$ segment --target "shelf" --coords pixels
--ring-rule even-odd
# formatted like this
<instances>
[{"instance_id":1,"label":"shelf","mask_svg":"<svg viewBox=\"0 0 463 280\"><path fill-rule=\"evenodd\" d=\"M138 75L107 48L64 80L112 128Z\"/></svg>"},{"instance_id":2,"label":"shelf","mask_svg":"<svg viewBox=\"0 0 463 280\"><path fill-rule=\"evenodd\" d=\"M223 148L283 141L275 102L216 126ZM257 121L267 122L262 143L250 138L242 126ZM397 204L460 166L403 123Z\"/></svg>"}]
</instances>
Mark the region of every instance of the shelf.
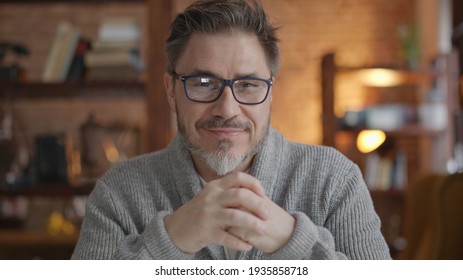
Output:
<instances>
[{"instance_id":1,"label":"shelf","mask_svg":"<svg viewBox=\"0 0 463 280\"><path fill-rule=\"evenodd\" d=\"M390 189L388 190L370 190L370 193L373 199L390 198L395 198L404 199L406 194L405 191L401 190L394 189Z\"/></svg>"},{"instance_id":2,"label":"shelf","mask_svg":"<svg viewBox=\"0 0 463 280\"><path fill-rule=\"evenodd\" d=\"M44 231L34 230L14 230L10 229L6 230L2 229L0 231L0 246L4 246L7 245L11 247L25 247L39 245L44 247L47 246L65 246L74 247L78 239L78 233L70 235L51 235Z\"/></svg>"},{"instance_id":3,"label":"shelf","mask_svg":"<svg viewBox=\"0 0 463 280\"><path fill-rule=\"evenodd\" d=\"M58 260L66 260L70 259L79 237L77 233L70 235L51 235L44 231L38 230L10 230L0 229L0 259L13 260L30 260L35 259Z\"/></svg>"},{"instance_id":4,"label":"shelf","mask_svg":"<svg viewBox=\"0 0 463 280\"><path fill-rule=\"evenodd\" d=\"M432 130L421 127L423 126L417 125L407 125L400 128L400 129L389 131L385 131L386 135L397 137L397 136L424 137L433 137L441 135L446 132L443 130Z\"/></svg>"},{"instance_id":5,"label":"shelf","mask_svg":"<svg viewBox=\"0 0 463 280\"><path fill-rule=\"evenodd\" d=\"M336 72L341 75L345 74L349 75L366 71L376 69L392 70L400 76L402 80L398 86L410 85L414 85L428 81L432 81L443 75L441 72L432 70L423 70L419 69L415 70L395 67L387 66L376 65L378 66L356 67L348 67L336 66Z\"/></svg>"},{"instance_id":6,"label":"shelf","mask_svg":"<svg viewBox=\"0 0 463 280\"><path fill-rule=\"evenodd\" d=\"M441 135L446 132L443 130L433 130L427 129L417 124L409 124L411 125L406 125L398 129L392 130L384 130L387 136L394 137L435 137ZM339 132L342 133L348 133L357 134L363 130L372 130L378 128L368 128L364 128L346 129L340 129Z\"/></svg>"},{"instance_id":7,"label":"shelf","mask_svg":"<svg viewBox=\"0 0 463 280\"><path fill-rule=\"evenodd\" d=\"M94 185L89 183L84 185L78 186L73 186L66 184L41 184L29 187L26 187L18 189L17 190L5 187L0 187L0 197L24 196L29 197L39 196L56 197L69 197L83 195L81 196L89 195L93 189Z\"/></svg>"},{"instance_id":8,"label":"shelf","mask_svg":"<svg viewBox=\"0 0 463 280\"><path fill-rule=\"evenodd\" d=\"M103 81L101 82L76 82L54 83L6 83L4 82L0 83L0 97L5 98L19 99L46 98L59 98L82 97L88 98L101 97L126 97L141 98L145 97L145 84L138 82Z\"/></svg>"}]
</instances>

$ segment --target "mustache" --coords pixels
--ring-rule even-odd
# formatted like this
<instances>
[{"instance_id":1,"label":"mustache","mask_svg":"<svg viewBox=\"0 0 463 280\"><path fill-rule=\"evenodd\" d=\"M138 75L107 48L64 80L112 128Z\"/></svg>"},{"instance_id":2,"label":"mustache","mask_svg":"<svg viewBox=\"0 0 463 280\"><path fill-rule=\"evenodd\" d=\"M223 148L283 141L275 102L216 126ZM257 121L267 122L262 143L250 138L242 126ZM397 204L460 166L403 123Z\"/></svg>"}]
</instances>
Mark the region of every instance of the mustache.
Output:
<instances>
[{"instance_id":1,"label":"mustache","mask_svg":"<svg viewBox=\"0 0 463 280\"><path fill-rule=\"evenodd\" d=\"M213 117L213 118L206 120L198 121L196 124L196 128L204 128L208 129L213 128L232 128L243 129L247 131L250 131L252 126L250 122L248 121L243 122L236 119L237 118L226 119L218 117Z\"/></svg>"}]
</instances>

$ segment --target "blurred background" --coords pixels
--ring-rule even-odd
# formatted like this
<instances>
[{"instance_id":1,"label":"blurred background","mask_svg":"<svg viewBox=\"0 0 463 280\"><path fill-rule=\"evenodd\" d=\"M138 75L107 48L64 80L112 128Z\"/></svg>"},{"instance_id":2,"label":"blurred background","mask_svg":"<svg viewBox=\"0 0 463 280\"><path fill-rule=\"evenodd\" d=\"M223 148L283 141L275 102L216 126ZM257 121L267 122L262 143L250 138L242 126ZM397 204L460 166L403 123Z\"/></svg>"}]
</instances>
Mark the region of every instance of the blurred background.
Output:
<instances>
[{"instance_id":1,"label":"blurred background","mask_svg":"<svg viewBox=\"0 0 463 280\"><path fill-rule=\"evenodd\" d=\"M461 108L463 41L463 0L261 0L279 31L282 65L274 86L271 123L290 140L310 144L334 146L359 165L371 192L375 208L382 221L382 230L395 259L462 259L463 208L463 118ZM0 1L0 259L69 259L78 237L87 197L96 181L112 164L139 154L164 148L175 134L175 121L168 108L163 83L165 64L164 43L171 19L193 1L189 0L48 0Z\"/></svg>"}]
</instances>

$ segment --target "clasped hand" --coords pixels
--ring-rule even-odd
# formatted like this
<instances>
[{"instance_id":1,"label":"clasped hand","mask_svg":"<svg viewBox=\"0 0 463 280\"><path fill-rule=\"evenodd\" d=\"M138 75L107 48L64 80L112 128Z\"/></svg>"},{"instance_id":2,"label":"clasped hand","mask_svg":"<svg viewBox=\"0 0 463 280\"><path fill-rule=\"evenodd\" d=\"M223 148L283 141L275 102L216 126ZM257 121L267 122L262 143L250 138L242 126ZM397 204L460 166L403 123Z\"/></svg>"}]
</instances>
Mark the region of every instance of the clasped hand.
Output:
<instances>
[{"instance_id":1,"label":"clasped hand","mask_svg":"<svg viewBox=\"0 0 463 280\"><path fill-rule=\"evenodd\" d=\"M210 182L204 186L203 190L191 200L166 217L164 221L168 234L175 245L182 251L188 253L195 253L210 244L216 244L240 251L248 251L254 247L268 253L276 251L288 241L294 229L296 219L268 198L260 182L249 174L238 172Z\"/></svg>"}]
</instances>

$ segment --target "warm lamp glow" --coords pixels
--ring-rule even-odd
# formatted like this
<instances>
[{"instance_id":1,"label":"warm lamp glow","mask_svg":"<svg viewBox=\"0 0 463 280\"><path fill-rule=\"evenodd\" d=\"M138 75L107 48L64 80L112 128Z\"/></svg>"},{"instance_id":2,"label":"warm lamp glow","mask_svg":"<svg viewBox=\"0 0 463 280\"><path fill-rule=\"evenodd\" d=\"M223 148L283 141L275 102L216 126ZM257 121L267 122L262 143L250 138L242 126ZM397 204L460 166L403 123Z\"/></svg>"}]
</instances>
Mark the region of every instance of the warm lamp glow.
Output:
<instances>
[{"instance_id":1,"label":"warm lamp glow","mask_svg":"<svg viewBox=\"0 0 463 280\"><path fill-rule=\"evenodd\" d=\"M386 138L386 134L383 131L379 130L364 130L359 133L359 134L357 138L357 147L361 153L368 153L373 151L379 147L384 142Z\"/></svg>"},{"instance_id":2,"label":"warm lamp glow","mask_svg":"<svg viewBox=\"0 0 463 280\"><path fill-rule=\"evenodd\" d=\"M376 68L372 68L370 69L366 69L358 71L358 76L361 82L369 86L383 87L387 87L396 86L403 83L403 78L399 72L392 70L388 69Z\"/></svg>"}]
</instances>

